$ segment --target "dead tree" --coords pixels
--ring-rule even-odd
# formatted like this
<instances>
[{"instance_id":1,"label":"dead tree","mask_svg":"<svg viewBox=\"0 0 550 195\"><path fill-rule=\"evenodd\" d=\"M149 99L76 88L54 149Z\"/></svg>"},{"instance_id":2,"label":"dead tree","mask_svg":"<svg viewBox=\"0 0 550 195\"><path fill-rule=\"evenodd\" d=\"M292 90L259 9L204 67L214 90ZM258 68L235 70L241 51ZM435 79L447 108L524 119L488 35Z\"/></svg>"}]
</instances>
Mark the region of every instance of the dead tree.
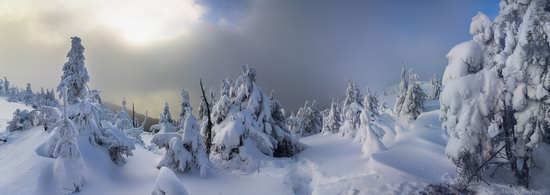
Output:
<instances>
[{"instance_id":1,"label":"dead tree","mask_svg":"<svg viewBox=\"0 0 550 195\"><path fill-rule=\"evenodd\" d=\"M209 103L206 97L202 81L202 79L200 79L200 84L202 95L201 99L204 101L207 113L207 122L205 130L206 137L205 140L206 151L207 155L210 155L212 144L212 130L213 124L211 118L210 104Z\"/></svg>"},{"instance_id":2,"label":"dead tree","mask_svg":"<svg viewBox=\"0 0 550 195\"><path fill-rule=\"evenodd\" d=\"M132 103L132 124L133 128L136 128L137 127L135 119L135 112L134 103Z\"/></svg>"}]
</instances>

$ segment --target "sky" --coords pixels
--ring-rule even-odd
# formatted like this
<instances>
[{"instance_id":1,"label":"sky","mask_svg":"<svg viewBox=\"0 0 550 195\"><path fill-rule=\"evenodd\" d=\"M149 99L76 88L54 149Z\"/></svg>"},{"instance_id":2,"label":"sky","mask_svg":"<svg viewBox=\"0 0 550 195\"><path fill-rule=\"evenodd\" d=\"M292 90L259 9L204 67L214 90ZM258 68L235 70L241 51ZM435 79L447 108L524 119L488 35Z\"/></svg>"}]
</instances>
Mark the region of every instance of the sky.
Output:
<instances>
[{"instance_id":1,"label":"sky","mask_svg":"<svg viewBox=\"0 0 550 195\"><path fill-rule=\"evenodd\" d=\"M191 99L196 111L200 96L199 79L203 79L208 88L218 91L220 80L228 77L234 80L240 73L240 66L248 64L257 70L257 81L267 93L273 91L275 97L290 111L295 110L307 100L316 99L323 107L328 105L332 98L344 97L347 79L357 83L361 90L368 88L380 89L398 82L401 67L412 68L424 81L434 74L441 76L447 63L446 54L454 45L471 39L469 25L472 17L480 10L493 19L498 13L498 0L320 0L96 0L92 1L52 0L0 0L0 76L5 76L13 83L22 87L29 81L36 90L40 87L53 88L59 83L62 66L67 60L66 55L70 48L70 37L79 35L85 48L86 64L91 78L89 86L101 91L103 100L119 104L123 97L135 104L138 112L149 110L150 116L157 117L166 101L170 104L172 113L179 113L180 92L183 87L191 93Z\"/></svg>"}]
</instances>

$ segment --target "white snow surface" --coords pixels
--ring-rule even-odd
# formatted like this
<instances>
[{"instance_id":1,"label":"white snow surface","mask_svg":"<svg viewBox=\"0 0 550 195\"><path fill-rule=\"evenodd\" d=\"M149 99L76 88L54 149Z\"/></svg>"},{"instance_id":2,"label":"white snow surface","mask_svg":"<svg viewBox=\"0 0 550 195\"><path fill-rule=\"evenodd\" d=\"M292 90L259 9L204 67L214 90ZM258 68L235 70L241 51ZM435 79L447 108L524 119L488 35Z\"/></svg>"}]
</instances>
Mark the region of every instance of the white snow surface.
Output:
<instances>
[{"instance_id":1,"label":"white snow surface","mask_svg":"<svg viewBox=\"0 0 550 195\"><path fill-rule=\"evenodd\" d=\"M411 124L403 123L398 120L390 120L397 135L391 139L381 139L388 150L380 150L365 157L362 151L363 144L337 134L331 135L323 135L319 134L302 138L301 142L307 146L305 150L291 158L262 158L257 171L252 172L232 171L214 168L203 178L197 173L176 174L176 178L185 188L189 194L214 195L242 195L253 194L272 195L313 194L317 195L348 194L413 194L426 184L447 181L454 176L455 168L444 155L447 138L441 128L441 124L438 119L439 109L431 109L421 114L417 120ZM15 132L7 143L0 145L0 193L25 195L34 194L48 195L53 194L61 194L56 184L51 181L55 159L44 157L40 146L50 137L40 126L28 130ZM80 150L86 166L87 180L79 195L104 194L132 195L149 194L153 191L161 170L155 168L162 156L162 149L154 152L138 146L125 165L119 166L114 164L104 154L99 154L87 140L79 139ZM5 128L5 122L11 118L11 114L14 110L25 106L0 99L0 126ZM143 138L146 144L150 143L152 135L144 133ZM167 183L174 185L174 178L168 174L171 178ZM488 194L496 193L500 191L483 191ZM508 190L503 186L501 192Z\"/></svg>"}]
</instances>

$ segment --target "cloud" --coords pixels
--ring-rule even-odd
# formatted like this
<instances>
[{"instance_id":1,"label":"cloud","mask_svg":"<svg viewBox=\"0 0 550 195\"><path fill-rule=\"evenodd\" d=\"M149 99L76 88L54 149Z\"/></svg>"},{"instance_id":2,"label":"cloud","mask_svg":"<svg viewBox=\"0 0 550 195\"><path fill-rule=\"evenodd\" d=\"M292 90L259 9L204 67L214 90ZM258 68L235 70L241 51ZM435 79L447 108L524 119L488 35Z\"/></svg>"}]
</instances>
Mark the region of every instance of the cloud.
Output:
<instances>
[{"instance_id":1,"label":"cloud","mask_svg":"<svg viewBox=\"0 0 550 195\"><path fill-rule=\"evenodd\" d=\"M0 2L0 17L0 26L0 72L22 86L23 82L30 82L39 86L52 87L56 85L70 44L69 37L73 35L81 36L86 50L87 66L91 76L91 86L102 90L104 99L117 103L124 97L136 103L137 111L150 110L151 115L156 116L162 109L164 100L168 100L174 112L178 111L179 91L183 87L190 91L195 110L198 103L199 93L198 82L200 77L217 92L219 80L227 77L234 78L240 73L239 65L250 64L258 70L258 81L267 93L274 89L275 95L289 110L294 110L306 100L316 99L323 105L328 105L331 98L344 95L346 78L355 81L362 87L380 88L397 82L401 62L412 68L424 78L436 73L440 76L446 64L445 55L452 46L469 38L468 29L470 18L480 9L492 4L497 9L497 3L473 1L439 1L435 0L409 1L335 1L321 0L317 1L289 0L266 1L262 0L239 1L240 6L224 6L207 1L195 2L190 0L158 2L149 6L145 0L129 5L104 1L80 3L56 0L53 4L49 2L40 3L31 9L24 7L39 1ZM180 13L179 8L193 12ZM145 44L138 40L151 40ZM153 10L142 12L146 8Z\"/></svg>"}]
</instances>

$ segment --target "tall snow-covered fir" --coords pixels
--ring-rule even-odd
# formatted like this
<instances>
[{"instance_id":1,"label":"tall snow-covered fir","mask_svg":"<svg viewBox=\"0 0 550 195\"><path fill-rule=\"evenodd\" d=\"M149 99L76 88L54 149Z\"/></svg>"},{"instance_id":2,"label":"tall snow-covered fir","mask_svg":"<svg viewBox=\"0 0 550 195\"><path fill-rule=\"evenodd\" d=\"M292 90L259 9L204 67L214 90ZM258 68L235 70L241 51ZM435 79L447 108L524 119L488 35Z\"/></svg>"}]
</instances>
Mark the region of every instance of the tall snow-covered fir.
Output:
<instances>
[{"instance_id":1,"label":"tall snow-covered fir","mask_svg":"<svg viewBox=\"0 0 550 195\"><path fill-rule=\"evenodd\" d=\"M77 103L79 98L83 98L87 90L87 83L89 80L88 72L85 66L84 48L81 43L81 39L78 37L72 37L71 48L68 54L67 53L68 60L63 67L63 73L61 77L61 81L57 88L58 92L64 87L68 87L68 100L69 104Z\"/></svg>"},{"instance_id":2,"label":"tall snow-covered fir","mask_svg":"<svg viewBox=\"0 0 550 195\"><path fill-rule=\"evenodd\" d=\"M340 110L339 110L337 105L338 103L334 100L332 100L330 109L328 115L324 117L323 122L323 127L322 132L325 133L338 133L338 132L340 128L340 118L341 120L340 114Z\"/></svg>"},{"instance_id":3,"label":"tall snow-covered fir","mask_svg":"<svg viewBox=\"0 0 550 195\"><path fill-rule=\"evenodd\" d=\"M487 161L496 162L505 162L504 166L520 185L528 187L530 183L530 176L536 167L534 159L535 151L541 142L548 123L550 105L545 101L550 95L550 89L547 85L548 66L550 54L550 29L546 21L550 21L550 3L544 0L518 1L512 0L502 0L499 15L492 22L484 13L478 13L472 20L470 31L474 39L455 46L448 54L449 62L444 75L441 102L442 119L450 137L446 152L457 165L462 176L472 175L474 171L464 167L476 167ZM492 163L488 163L483 169L495 169ZM464 159L474 159L469 162Z\"/></svg>"}]
</instances>

